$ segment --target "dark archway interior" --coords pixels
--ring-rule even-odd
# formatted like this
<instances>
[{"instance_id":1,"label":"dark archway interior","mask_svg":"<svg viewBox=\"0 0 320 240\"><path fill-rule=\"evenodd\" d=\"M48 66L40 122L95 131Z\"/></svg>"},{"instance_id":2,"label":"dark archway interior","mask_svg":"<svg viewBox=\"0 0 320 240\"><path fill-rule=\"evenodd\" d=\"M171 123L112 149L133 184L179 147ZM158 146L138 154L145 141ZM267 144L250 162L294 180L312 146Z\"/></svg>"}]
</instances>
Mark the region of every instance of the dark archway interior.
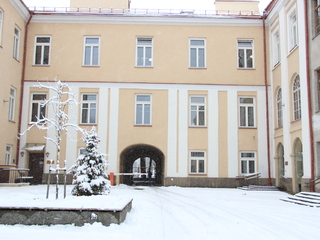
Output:
<instances>
[{"instance_id":1,"label":"dark archway interior","mask_svg":"<svg viewBox=\"0 0 320 240\"><path fill-rule=\"evenodd\" d=\"M155 184L158 185L163 185L164 165L164 154L158 149L150 145L144 144L136 144L138 145L133 145L128 147L121 153L120 160L120 172L123 173L132 173L133 171L133 164L136 159L141 158L148 157L153 160L154 160L156 164L155 177ZM133 183L132 180L132 176L123 176L120 178L120 182L126 184L130 185Z\"/></svg>"}]
</instances>

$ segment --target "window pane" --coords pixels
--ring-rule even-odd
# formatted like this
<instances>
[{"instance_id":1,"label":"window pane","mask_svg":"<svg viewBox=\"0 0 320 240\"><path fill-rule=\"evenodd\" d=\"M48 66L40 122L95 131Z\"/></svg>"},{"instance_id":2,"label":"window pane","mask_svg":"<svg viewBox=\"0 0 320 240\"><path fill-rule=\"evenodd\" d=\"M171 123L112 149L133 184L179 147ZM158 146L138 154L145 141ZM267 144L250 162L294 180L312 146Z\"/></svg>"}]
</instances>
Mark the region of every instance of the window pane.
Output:
<instances>
[{"instance_id":1,"label":"window pane","mask_svg":"<svg viewBox=\"0 0 320 240\"><path fill-rule=\"evenodd\" d=\"M86 46L85 49L85 60L84 65L90 65L91 51L91 47L90 46Z\"/></svg>"},{"instance_id":2,"label":"window pane","mask_svg":"<svg viewBox=\"0 0 320 240\"><path fill-rule=\"evenodd\" d=\"M246 174L247 172L247 162L245 161L241 161L241 173Z\"/></svg>"},{"instance_id":3,"label":"window pane","mask_svg":"<svg viewBox=\"0 0 320 240\"><path fill-rule=\"evenodd\" d=\"M40 46L36 46L35 60L35 64L41 64L41 55L42 47Z\"/></svg>"},{"instance_id":4,"label":"window pane","mask_svg":"<svg viewBox=\"0 0 320 240\"><path fill-rule=\"evenodd\" d=\"M138 42L136 42L140 45L152 45L152 39L148 38L138 38Z\"/></svg>"},{"instance_id":5,"label":"window pane","mask_svg":"<svg viewBox=\"0 0 320 240\"><path fill-rule=\"evenodd\" d=\"M150 95L137 95L137 101L150 101Z\"/></svg>"},{"instance_id":6,"label":"window pane","mask_svg":"<svg viewBox=\"0 0 320 240\"><path fill-rule=\"evenodd\" d=\"M255 156L255 154L251 152L242 152L241 155L242 158L254 158Z\"/></svg>"},{"instance_id":7,"label":"window pane","mask_svg":"<svg viewBox=\"0 0 320 240\"><path fill-rule=\"evenodd\" d=\"M151 117L150 108L150 104L145 104L144 107L145 112L144 113L144 124L150 124L150 115Z\"/></svg>"},{"instance_id":8,"label":"window pane","mask_svg":"<svg viewBox=\"0 0 320 240\"><path fill-rule=\"evenodd\" d=\"M246 126L246 108L244 107L240 107L240 126Z\"/></svg>"},{"instance_id":9,"label":"window pane","mask_svg":"<svg viewBox=\"0 0 320 240\"><path fill-rule=\"evenodd\" d=\"M87 121L88 117L88 109L86 108L85 107L82 111L82 123L88 123L88 119Z\"/></svg>"},{"instance_id":10,"label":"window pane","mask_svg":"<svg viewBox=\"0 0 320 240\"><path fill-rule=\"evenodd\" d=\"M197 171L197 161L195 160L191 160L191 173L196 173Z\"/></svg>"},{"instance_id":11,"label":"window pane","mask_svg":"<svg viewBox=\"0 0 320 240\"><path fill-rule=\"evenodd\" d=\"M254 126L254 108L252 107L248 107L248 126Z\"/></svg>"},{"instance_id":12,"label":"window pane","mask_svg":"<svg viewBox=\"0 0 320 240\"><path fill-rule=\"evenodd\" d=\"M204 160L199 160L199 171L197 172L202 173L206 172L205 171L205 164Z\"/></svg>"},{"instance_id":13,"label":"window pane","mask_svg":"<svg viewBox=\"0 0 320 240\"><path fill-rule=\"evenodd\" d=\"M39 119L41 119L45 118L45 114L46 110L45 106L42 106L40 103L40 114Z\"/></svg>"},{"instance_id":14,"label":"window pane","mask_svg":"<svg viewBox=\"0 0 320 240\"><path fill-rule=\"evenodd\" d=\"M238 43L238 47L243 47L241 48L247 47L245 48L252 47L252 41L251 40L247 41L243 40L239 40Z\"/></svg>"},{"instance_id":15,"label":"window pane","mask_svg":"<svg viewBox=\"0 0 320 240\"><path fill-rule=\"evenodd\" d=\"M204 152L191 152L191 157L204 157Z\"/></svg>"},{"instance_id":16,"label":"window pane","mask_svg":"<svg viewBox=\"0 0 320 240\"><path fill-rule=\"evenodd\" d=\"M137 104L136 109L136 124L142 124L142 104Z\"/></svg>"},{"instance_id":17,"label":"window pane","mask_svg":"<svg viewBox=\"0 0 320 240\"><path fill-rule=\"evenodd\" d=\"M90 123L96 123L96 109L90 109Z\"/></svg>"},{"instance_id":18,"label":"window pane","mask_svg":"<svg viewBox=\"0 0 320 240\"><path fill-rule=\"evenodd\" d=\"M255 165L254 167L255 164L254 163L256 162L252 161L249 161L249 173L255 173Z\"/></svg>"},{"instance_id":19,"label":"window pane","mask_svg":"<svg viewBox=\"0 0 320 240\"><path fill-rule=\"evenodd\" d=\"M31 120L32 122L36 122L37 121L38 111L38 103L32 103L32 107Z\"/></svg>"},{"instance_id":20,"label":"window pane","mask_svg":"<svg viewBox=\"0 0 320 240\"><path fill-rule=\"evenodd\" d=\"M99 38L86 38L85 43L88 44L99 44Z\"/></svg>"},{"instance_id":21,"label":"window pane","mask_svg":"<svg viewBox=\"0 0 320 240\"><path fill-rule=\"evenodd\" d=\"M92 65L97 65L99 64L98 59L99 61L99 48L98 46L94 46L93 48Z\"/></svg>"},{"instance_id":22,"label":"window pane","mask_svg":"<svg viewBox=\"0 0 320 240\"><path fill-rule=\"evenodd\" d=\"M44 94L33 94L33 100L45 100L46 99L46 95Z\"/></svg>"},{"instance_id":23,"label":"window pane","mask_svg":"<svg viewBox=\"0 0 320 240\"><path fill-rule=\"evenodd\" d=\"M143 66L143 47L138 47L137 52L137 66Z\"/></svg>"},{"instance_id":24,"label":"window pane","mask_svg":"<svg viewBox=\"0 0 320 240\"><path fill-rule=\"evenodd\" d=\"M191 45L196 46L204 46L204 40L191 40L190 43Z\"/></svg>"},{"instance_id":25,"label":"window pane","mask_svg":"<svg viewBox=\"0 0 320 240\"><path fill-rule=\"evenodd\" d=\"M191 124L192 126L196 126L197 124L197 112L195 111L191 111Z\"/></svg>"},{"instance_id":26,"label":"window pane","mask_svg":"<svg viewBox=\"0 0 320 240\"><path fill-rule=\"evenodd\" d=\"M151 66L152 64L152 49L151 47L147 47L145 48L146 52L145 66Z\"/></svg>"},{"instance_id":27,"label":"window pane","mask_svg":"<svg viewBox=\"0 0 320 240\"><path fill-rule=\"evenodd\" d=\"M205 100L204 99L206 98L202 97L191 97L191 103L205 103Z\"/></svg>"},{"instance_id":28,"label":"window pane","mask_svg":"<svg viewBox=\"0 0 320 240\"><path fill-rule=\"evenodd\" d=\"M200 111L202 112L199 112L199 126L204 126L205 124L205 116L204 111Z\"/></svg>"},{"instance_id":29,"label":"window pane","mask_svg":"<svg viewBox=\"0 0 320 240\"><path fill-rule=\"evenodd\" d=\"M191 48L190 51L190 67L197 67L196 61L197 63L196 54L196 50L195 48Z\"/></svg>"},{"instance_id":30,"label":"window pane","mask_svg":"<svg viewBox=\"0 0 320 240\"><path fill-rule=\"evenodd\" d=\"M198 52L199 56L198 57L199 64L198 67L205 67L205 52L203 48L200 48Z\"/></svg>"},{"instance_id":31,"label":"window pane","mask_svg":"<svg viewBox=\"0 0 320 240\"><path fill-rule=\"evenodd\" d=\"M37 43L50 43L50 37L37 37Z\"/></svg>"},{"instance_id":32,"label":"window pane","mask_svg":"<svg viewBox=\"0 0 320 240\"><path fill-rule=\"evenodd\" d=\"M49 46L44 46L44 53L43 60L43 64L49 64Z\"/></svg>"},{"instance_id":33,"label":"window pane","mask_svg":"<svg viewBox=\"0 0 320 240\"><path fill-rule=\"evenodd\" d=\"M240 98L240 103L253 104L253 98Z\"/></svg>"},{"instance_id":34,"label":"window pane","mask_svg":"<svg viewBox=\"0 0 320 240\"><path fill-rule=\"evenodd\" d=\"M251 49L247 49L246 53L247 59L247 68L252 68L253 67L253 63L252 59L253 61L252 50Z\"/></svg>"},{"instance_id":35,"label":"window pane","mask_svg":"<svg viewBox=\"0 0 320 240\"><path fill-rule=\"evenodd\" d=\"M240 68L246 67L244 65L244 49L239 49L238 52L238 59L239 57L238 61L240 61L238 63Z\"/></svg>"}]
</instances>

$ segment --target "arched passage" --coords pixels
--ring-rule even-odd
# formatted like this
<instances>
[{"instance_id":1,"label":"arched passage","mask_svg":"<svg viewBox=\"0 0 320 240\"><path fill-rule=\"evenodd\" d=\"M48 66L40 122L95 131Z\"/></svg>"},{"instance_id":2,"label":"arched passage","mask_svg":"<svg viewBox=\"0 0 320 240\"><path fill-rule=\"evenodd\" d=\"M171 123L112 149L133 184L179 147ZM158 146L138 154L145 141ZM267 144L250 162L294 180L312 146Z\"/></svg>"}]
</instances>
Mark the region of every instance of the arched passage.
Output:
<instances>
[{"instance_id":1,"label":"arched passage","mask_svg":"<svg viewBox=\"0 0 320 240\"><path fill-rule=\"evenodd\" d=\"M157 148L150 145L144 144L138 144L136 145L132 145L123 150L120 156L120 169L121 173L132 173L136 170L133 169L137 159L141 159L140 162L144 161L145 170L143 169L142 171L149 171L146 162L150 162L150 166L154 166L154 170L152 167L152 174L155 184L159 185L163 185L164 167L164 154ZM120 178L120 182L125 184L132 185L132 176L123 176ZM147 161L144 160L147 159Z\"/></svg>"},{"instance_id":2,"label":"arched passage","mask_svg":"<svg viewBox=\"0 0 320 240\"><path fill-rule=\"evenodd\" d=\"M301 139L297 138L294 143L294 155L295 169L296 187L296 191L301 191L301 178L302 178L304 174L303 163L303 151Z\"/></svg>"}]
</instances>

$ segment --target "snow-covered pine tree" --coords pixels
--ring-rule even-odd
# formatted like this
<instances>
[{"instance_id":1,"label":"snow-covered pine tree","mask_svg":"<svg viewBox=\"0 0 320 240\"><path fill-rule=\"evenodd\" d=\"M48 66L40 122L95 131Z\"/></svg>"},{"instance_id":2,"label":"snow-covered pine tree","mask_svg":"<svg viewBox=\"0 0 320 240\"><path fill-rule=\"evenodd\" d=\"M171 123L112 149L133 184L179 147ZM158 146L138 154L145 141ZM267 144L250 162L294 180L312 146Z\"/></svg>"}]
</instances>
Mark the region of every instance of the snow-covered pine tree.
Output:
<instances>
[{"instance_id":1,"label":"snow-covered pine tree","mask_svg":"<svg viewBox=\"0 0 320 240\"><path fill-rule=\"evenodd\" d=\"M84 131L83 136L83 140L86 146L85 154L77 159L76 164L71 167L69 172L73 174L73 184L75 185L72 191L72 194L78 196L83 196L100 195L105 193L109 193L111 187L110 182L107 178L107 175L105 171L106 165L105 155L97 151L100 139L94 127L89 131Z\"/></svg>"}]
</instances>

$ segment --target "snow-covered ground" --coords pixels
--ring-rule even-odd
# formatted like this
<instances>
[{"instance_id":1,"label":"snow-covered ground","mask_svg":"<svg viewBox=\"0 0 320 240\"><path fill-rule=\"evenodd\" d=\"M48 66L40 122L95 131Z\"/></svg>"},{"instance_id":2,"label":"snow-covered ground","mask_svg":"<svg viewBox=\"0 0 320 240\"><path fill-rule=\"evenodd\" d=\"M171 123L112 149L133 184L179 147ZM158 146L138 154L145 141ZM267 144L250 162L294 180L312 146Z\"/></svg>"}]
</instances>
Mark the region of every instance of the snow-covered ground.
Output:
<instances>
[{"instance_id":1,"label":"snow-covered ground","mask_svg":"<svg viewBox=\"0 0 320 240\"><path fill-rule=\"evenodd\" d=\"M133 207L124 223L120 225L113 224L107 228L98 223L92 225L88 224L80 228L72 225L41 226L5 225L0 225L0 233L1 239L45 240L70 239L85 240L89 239L110 240L140 240L144 239L161 240L187 240L191 239L204 240L208 239L221 240L236 239L275 240L279 239L283 240L316 240L320 239L319 231L320 227L320 208L314 208L283 202L278 199L285 198L289 195L283 192L257 192L232 189L161 187L133 187L122 185L113 187L110 195L104 196L82 197L75 197L70 195L72 186L68 186L67 197L64 201L62 187L60 186L60 198L55 201L54 186L52 186L49 199L45 200L46 186L35 186L14 188L4 187L0 188L0 206L17 205L19 202L21 206L42 206L55 207L60 206L107 207L107 202L111 200L119 204L127 199L133 198Z\"/></svg>"}]
</instances>

